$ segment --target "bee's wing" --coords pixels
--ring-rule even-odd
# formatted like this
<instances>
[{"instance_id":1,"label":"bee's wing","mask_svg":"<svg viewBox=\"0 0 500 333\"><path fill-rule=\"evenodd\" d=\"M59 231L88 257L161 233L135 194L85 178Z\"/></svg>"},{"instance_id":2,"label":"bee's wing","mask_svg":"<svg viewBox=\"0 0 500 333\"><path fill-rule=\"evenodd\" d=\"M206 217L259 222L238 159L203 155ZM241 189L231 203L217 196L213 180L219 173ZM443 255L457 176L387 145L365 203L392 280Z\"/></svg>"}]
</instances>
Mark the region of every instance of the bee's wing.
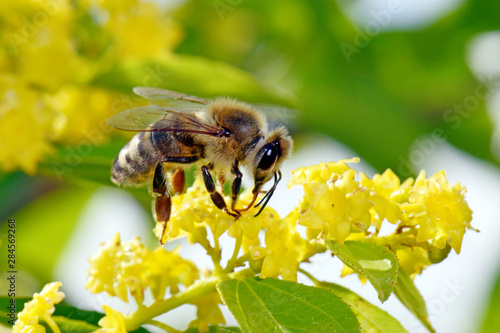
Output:
<instances>
[{"instance_id":1,"label":"bee's wing","mask_svg":"<svg viewBox=\"0 0 500 333\"><path fill-rule=\"evenodd\" d=\"M279 125L283 125L288 128L293 127L295 122L294 120L297 116L297 110L281 107L273 105L264 105L260 104L262 105L257 105L258 109L265 114L266 118L268 122L269 128L275 128L279 126Z\"/></svg>"},{"instance_id":2,"label":"bee's wing","mask_svg":"<svg viewBox=\"0 0 500 333\"><path fill-rule=\"evenodd\" d=\"M145 98L149 100L151 105L156 105L160 106L173 107L184 110L191 111L199 110L204 108L204 107L209 101L195 96L189 95L167 90L157 88L143 87L135 87L133 90L136 94Z\"/></svg>"},{"instance_id":3,"label":"bee's wing","mask_svg":"<svg viewBox=\"0 0 500 333\"><path fill-rule=\"evenodd\" d=\"M195 133L216 136L220 135L221 129L205 122L200 119L193 113L188 113L185 109L167 108L153 105L132 108L124 111L114 116L107 120L108 124L118 129L129 131L154 131L177 132Z\"/></svg>"}]
</instances>

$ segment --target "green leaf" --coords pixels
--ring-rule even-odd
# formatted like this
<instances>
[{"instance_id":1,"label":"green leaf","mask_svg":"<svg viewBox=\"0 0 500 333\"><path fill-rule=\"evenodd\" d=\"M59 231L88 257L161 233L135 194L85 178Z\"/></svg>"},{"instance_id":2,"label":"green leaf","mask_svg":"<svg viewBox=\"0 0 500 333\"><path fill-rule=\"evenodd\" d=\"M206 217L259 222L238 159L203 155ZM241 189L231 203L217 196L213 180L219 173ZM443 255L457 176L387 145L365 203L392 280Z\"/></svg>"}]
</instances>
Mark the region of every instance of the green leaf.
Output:
<instances>
[{"instance_id":1,"label":"green leaf","mask_svg":"<svg viewBox=\"0 0 500 333\"><path fill-rule=\"evenodd\" d=\"M94 311L84 310L62 303L55 305L55 310L52 317L61 329L61 332L72 332L77 333L92 332L98 329L98 322L105 314ZM0 299L0 324L10 327L11 325L7 322L12 319L8 316L10 313L11 299L14 299L14 306L13 311L16 315L14 322L17 318L17 313L23 310L25 303L32 300L32 298L13 298L2 296ZM130 333L148 333L148 331L142 327ZM47 332L51 332L46 324Z\"/></svg>"},{"instance_id":2,"label":"green leaf","mask_svg":"<svg viewBox=\"0 0 500 333\"><path fill-rule=\"evenodd\" d=\"M397 297L408 310L413 313L426 328L431 332L435 332L429 320L425 302L422 296L414 284L412 280L408 274L401 268L399 268L397 285L394 292Z\"/></svg>"},{"instance_id":3,"label":"green leaf","mask_svg":"<svg viewBox=\"0 0 500 333\"><path fill-rule=\"evenodd\" d=\"M248 102L271 103L282 105L290 105L294 102L289 96L259 81L249 73L225 63L212 60L206 58L186 55L173 54L166 59L121 62L108 72L97 77L92 84L129 93L134 86L153 86L204 97L212 97L220 95L227 95L238 98Z\"/></svg>"},{"instance_id":4,"label":"green leaf","mask_svg":"<svg viewBox=\"0 0 500 333\"><path fill-rule=\"evenodd\" d=\"M44 175L55 179L59 181L68 181L114 186L110 180L112 164L119 152L128 141L123 138L114 138L106 144L97 146L92 145L90 150L83 153L71 146L67 145L59 146L55 155L49 157L39 165L39 172Z\"/></svg>"},{"instance_id":5,"label":"green leaf","mask_svg":"<svg viewBox=\"0 0 500 333\"><path fill-rule=\"evenodd\" d=\"M397 281L398 263L396 255L386 247L363 242L351 241L347 241L341 244L333 240L327 240L326 245L344 264L352 269L356 272L366 277L377 291L379 299L383 302L387 299L393 291Z\"/></svg>"},{"instance_id":6,"label":"green leaf","mask_svg":"<svg viewBox=\"0 0 500 333\"><path fill-rule=\"evenodd\" d=\"M54 316L64 317L70 319L83 321L95 326L98 326L98 323L101 318L104 317L104 314L99 312L87 310L83 310L66 304L67 303L61 303L57 305L56 304L55 309Z\"/></svg>"},{"instance_id":7,"label":"green leaf","mask_svg":"<svg viewBox=\"0 0 500 333\"><path fill-rule=\"evenodd\" d=\"M500 332L500 321L498 317L500 310L500 275L499 275L491 293L490 294L490 298L487 312L482 324L481 333L493 333Z\"/></svg>"},{"instance_id":8,"label":"green leaf","mask_svg":"<svg viewBox=\"0 0 500 333\"><path fill-rule=\"evenodd\" d=\"M325 282L320 282L318 286L331 292L340 298L351 307L351 310L356 314L361 327L362 327L362 332L379 333L396 333L407 332L400 322L383 310L372 304L350 290L337 284Z\"/></svg>"},{"instance_id":9,"label":"green leaf","mask_svg":"<svg viewBox=\"0 0 500 333\"><path fill-rule=\"evenodd\" d=\"M0 296L0 324L7 326L11 326L8 322L12 320L17 320L17 314L24 308L24 304L32 298L13 298L4 296ZM10 317L13 313L16 317Z\"/></svg>"},{"instance_id":10,"label":"green leaf","mask_svg":"<svg viewBox=\"0 0 500 333\"><path fill-rule=\"evenodd\" d=\"M55 306L55 311L52 317L60 328L62 332L70 332L81 333L92 332L98 329L97 323L103 316L103 314L91 311L81 310L77 308L63 304L59 304ZM0 297L0 323L10 327L12 325L8 322L12 319L9 315L12 313L15 314L14 321L17 320L17 314L23 310L25 303L32 300L32 298L18 298ZM11 298L15 302L11 303Z\"/></svg>"},{"instance_id":11,"label":"green leaf","mask_svg":"<svg viewBox=\"0 0 500 333\"><path fill-rule=\"evenodd\" d=\"M215 326L209 326L209 331L206 333L241 333L241 329L237 327L233 327ZM182 332L186 333L199 333L199 329L197 328L190 328Z\"/></svg>"},{"instance_id":12,"label":"green leaf","mask_svg":"<svg viewBox=\"0 0 500 333\"><path fill-rule=\"evenodd\" d=\"M83 208L93 191L89 189L63 188L48 193L38 199L11 216L15 220L16 248L16 261L15 266L16 270L27 270L37 277L42 284L52 280L52 271L74 228ZM0 264L0 270L5 271L6 261L2 260ZM0 233L6 233L6 223L0 229Z\"/></svg>"},{"instance_id":13,"label":"green leaf","mask_svg":"<svg viewBox=\"0 0 500 333\"><path fill-rule=\"evenodd\" d=\"M248 279L220 281L217 288L223 300L238 321L243 332L257 332L261 333L270 332L359 332L359 326L356 317L347 304L341 301L338 297L323 289L306 286L298 283L270 278L264 280L257 278L246 278Z\"/></svg>"},{"instance_id":14,"label":"green leaf","mask_svg":"<svg viewBox=\"0 0 500 333\"><path fill-rule=\"evenodd\" d=\"M99 327L93 325L83 321L79 320L70 319L60 316L52 316L52 317L62 332L83 333L88 333L96 331Z\"/></svg>"}]
</instances>

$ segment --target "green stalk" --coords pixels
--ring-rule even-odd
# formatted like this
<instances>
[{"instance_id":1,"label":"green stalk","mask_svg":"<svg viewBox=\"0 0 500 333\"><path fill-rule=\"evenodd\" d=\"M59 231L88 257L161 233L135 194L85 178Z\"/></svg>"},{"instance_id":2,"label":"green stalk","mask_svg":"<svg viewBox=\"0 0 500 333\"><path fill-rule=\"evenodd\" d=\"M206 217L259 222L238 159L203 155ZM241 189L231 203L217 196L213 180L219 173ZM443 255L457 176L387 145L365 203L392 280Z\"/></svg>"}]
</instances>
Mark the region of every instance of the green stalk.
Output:
<instances>
[{"instance_id":1,"label":"green stalk","mask_svg":"<svg viewBox=\"0 0 500 333\"><path fill-rule=\"evenodd\" d=\"M242 244L243 233L242 233L236 238L235 245L232 256L229 260L225 269L224 270L225 273L229 273L233 271L236 266L237 257Z\"/></svg>"},{"instance_id":2,"label":"green stalk","mask_svg":"<svg viewBox=\"0 0 500 333\"><path fill-rule=\"evenodd\" d=\"M42 320L46 322L48 326L49 326L54 333L61 333L61 332L58 325L57 324L50 315L43 315L41 318Z\"/></svg>"},{"instance_id":3,"label":"green stalk","mask_svg":"<svg viewBox=\"0 0 500 333\"><path fill-rule=\"evenodd\" d=\"M182 332L170 326L158 321L154 320L150 320L150 321L144 323L144 324L148 324L156 326L164 330L169 333L180 333Z\"/></svg>"},{"instance_id":4,"label":"green stalk","mask_svg":"<svg viewBox=\"0 0 500 333\"><path fill-rule=\"evenodd\" d=\"M241 271L230 274L215 276L202 280L190 286L183 291L176 294L167 299L157 301L147 308L141 309L125 318L125 324L127 331L132 331L137 329L142 325L156 317L200 297L216 290L217 283L223 279L228 278L232 279L241 276L251 276L256 274L250 267Z\"/></svg>"}]
</instances>

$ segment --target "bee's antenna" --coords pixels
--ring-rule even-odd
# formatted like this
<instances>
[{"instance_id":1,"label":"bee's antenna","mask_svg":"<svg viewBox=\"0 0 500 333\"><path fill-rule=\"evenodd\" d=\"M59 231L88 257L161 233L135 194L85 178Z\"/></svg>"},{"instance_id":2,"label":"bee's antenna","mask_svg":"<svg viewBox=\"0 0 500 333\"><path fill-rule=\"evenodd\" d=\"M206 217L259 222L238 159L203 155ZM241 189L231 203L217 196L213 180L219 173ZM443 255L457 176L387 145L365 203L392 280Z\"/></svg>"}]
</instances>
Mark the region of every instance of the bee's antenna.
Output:
<instances>
[{"instance_id":1,"label":"bee's antenna","mask_svg":"<svg viewBox=\"0 0 500 333\"><path fill-rule=\"evenodd\" d=\"M272 196L278 184L282 177L280 170L278 170L274 175L274 181L275 181L271 189L268 191L266 193L262 198L254 207L258 207L259 206L263 203L262 207L260 209L257 214L254 215L254 217L257 217L263 210Z\"/></svg>"}]
</instances>

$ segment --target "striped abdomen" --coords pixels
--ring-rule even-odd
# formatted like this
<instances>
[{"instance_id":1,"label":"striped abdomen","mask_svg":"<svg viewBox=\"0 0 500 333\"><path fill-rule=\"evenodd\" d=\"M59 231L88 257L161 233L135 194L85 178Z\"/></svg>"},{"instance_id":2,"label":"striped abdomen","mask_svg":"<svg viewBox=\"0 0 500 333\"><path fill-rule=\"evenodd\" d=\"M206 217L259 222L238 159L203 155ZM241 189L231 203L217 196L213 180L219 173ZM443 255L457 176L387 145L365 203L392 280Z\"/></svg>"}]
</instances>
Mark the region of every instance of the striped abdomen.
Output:
<instances>
[{"instance_id":1,"label":"striped abdomen","mask_svg":"<svg viewBox=\"0 0 500 333\"><path fill-rule=\"evenodd\" d=\"M132 138L132 140L123 147L113 164L111 180L117 185L145 185L151 182L155 168L161 158L155 147L153 146L151 138L151 132L140 132Z\"/></svg>"}]
</instances>

